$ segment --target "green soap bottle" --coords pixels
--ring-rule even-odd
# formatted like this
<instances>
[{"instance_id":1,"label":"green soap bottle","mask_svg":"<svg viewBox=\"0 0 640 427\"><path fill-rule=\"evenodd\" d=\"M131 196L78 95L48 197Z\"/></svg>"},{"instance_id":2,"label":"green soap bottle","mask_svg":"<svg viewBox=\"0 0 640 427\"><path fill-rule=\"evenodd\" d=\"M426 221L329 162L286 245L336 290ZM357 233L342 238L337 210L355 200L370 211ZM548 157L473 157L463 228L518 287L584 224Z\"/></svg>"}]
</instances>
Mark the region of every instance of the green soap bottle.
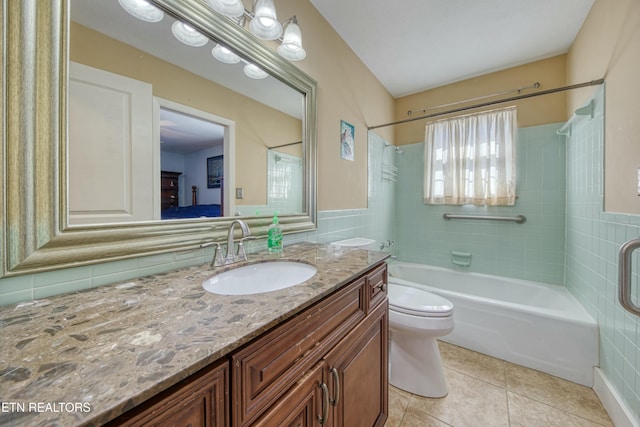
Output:
<instances>
[{"instance_id":1,"label":"green soap bottle","mask_svg":"<svg viewBox=\"0 0 640 427\"><path fill-rule=\"evenodd\" d=\"M268 230L268 238L267 242L268 246L268 251L271 253L277 253L282 252L283 244L282 238L283 238L282 228L279 224L279 220L275 211L272 223Z\"/></svg>"}]
</instances>

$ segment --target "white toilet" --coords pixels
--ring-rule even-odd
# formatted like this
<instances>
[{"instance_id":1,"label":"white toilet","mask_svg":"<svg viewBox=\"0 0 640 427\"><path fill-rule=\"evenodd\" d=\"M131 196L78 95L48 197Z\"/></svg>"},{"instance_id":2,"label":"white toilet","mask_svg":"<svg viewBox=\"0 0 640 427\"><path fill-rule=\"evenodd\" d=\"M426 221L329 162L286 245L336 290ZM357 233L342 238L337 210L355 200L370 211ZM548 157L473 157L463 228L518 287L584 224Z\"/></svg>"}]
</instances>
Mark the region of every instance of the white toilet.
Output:
<instances>
[{"instance_id":1,"label":"white toilet","mask_svg":"<svg viewBox=\"0 0 640 427\"><path fill-rule=\"evenodd\" d=\"M444 298L432 293L416 288L389 283L388 287L389 309L390 347L389 361L390 365L389 382L396 387L421 396L437 398L447 395L448 391L443 372L440 355L436 339L450 333L454 329L453 304ZM379 250L379 244L373 239L356 237L330 243L337 246L373 250Z\"/></svg>"},{"instance_id":2,"label":"white toilet","mask_svg":"<svg viewBox=\"0 0 640 427\"><path fill-rule=\"evenodd\" d=\"M440 355L436 339L448 334L454 329L453 304L441 296L416 288L390 283L388 287L390 343L390 370L389 381L393 386L418 395L435 398L446 396L448 391L442 367Z\"/></svg>"}]
</instances>

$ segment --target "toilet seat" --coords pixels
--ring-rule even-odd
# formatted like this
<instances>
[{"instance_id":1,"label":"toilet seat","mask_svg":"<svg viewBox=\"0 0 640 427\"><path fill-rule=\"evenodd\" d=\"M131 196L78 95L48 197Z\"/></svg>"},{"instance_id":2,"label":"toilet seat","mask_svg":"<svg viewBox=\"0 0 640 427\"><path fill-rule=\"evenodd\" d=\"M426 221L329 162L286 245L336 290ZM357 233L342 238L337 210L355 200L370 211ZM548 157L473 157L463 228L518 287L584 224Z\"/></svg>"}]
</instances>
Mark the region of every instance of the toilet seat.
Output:
<instances>
[{"instance_id":1,"label":"toilet seat","mask_svg":"<svg viewBox=\"0 0 640 427\"><path fill-rule=\"evenodd\" d=\"M391 310L411 315L423 317L446 317L453 315L453 304L446 299L438 295L420 289L389 283L388 290L389 306Z\"/></svg>"}]
</instances>

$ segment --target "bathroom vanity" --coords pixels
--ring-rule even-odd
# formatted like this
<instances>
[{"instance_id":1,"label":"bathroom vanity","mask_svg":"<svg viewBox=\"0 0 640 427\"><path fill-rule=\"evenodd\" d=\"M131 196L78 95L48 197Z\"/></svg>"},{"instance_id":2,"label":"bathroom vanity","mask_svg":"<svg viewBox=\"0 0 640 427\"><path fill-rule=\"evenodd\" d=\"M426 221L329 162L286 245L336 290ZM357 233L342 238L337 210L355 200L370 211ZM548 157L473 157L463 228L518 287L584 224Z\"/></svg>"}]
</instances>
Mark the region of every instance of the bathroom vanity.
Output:
<instances>
[{"instance_id":1,"label":"bathroom vanity","mask_svg":"<svg viewBox=\"0 0 640 427\"><path fill-rule=\"evenodd\" d=\"M315 276L303 284L278 291L255 295L225 296L205 292L200 283L215 272L208 266L192 267L44 301L0 309L3 348L0 352L0 370L3 374L0 391L3 401L22 402L88 402L91 411L1 413L1 425L39 425L49 423L63 425L97 425L292 426L382 426L387 419L388 347L387 269L384 260L388 254L305 243L288 247L277 257L311 263L318 269ZM273 254L252 254L251 261L273 261Z\"/></svg>"}]
</instances>

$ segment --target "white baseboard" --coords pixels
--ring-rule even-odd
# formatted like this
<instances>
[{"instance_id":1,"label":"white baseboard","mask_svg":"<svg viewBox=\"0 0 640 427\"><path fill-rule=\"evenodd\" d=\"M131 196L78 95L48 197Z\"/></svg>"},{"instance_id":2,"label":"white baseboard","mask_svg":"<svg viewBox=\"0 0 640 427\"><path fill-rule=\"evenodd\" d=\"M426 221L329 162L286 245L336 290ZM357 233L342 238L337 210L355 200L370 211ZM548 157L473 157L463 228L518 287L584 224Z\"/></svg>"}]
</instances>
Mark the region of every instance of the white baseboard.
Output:
<instances>
[{"instance_id":1,"label":"white baseboard","mask_svg":"<svg viewBox=\"0 0 640 427\"><path fill-rule=\"evenodd\" d=\"M602 370L596 367L594 370L594 382L593 389L608 413L615 427L640 427L640 423L634 416L611 383Z\"/></svg>"}]
</instances>

